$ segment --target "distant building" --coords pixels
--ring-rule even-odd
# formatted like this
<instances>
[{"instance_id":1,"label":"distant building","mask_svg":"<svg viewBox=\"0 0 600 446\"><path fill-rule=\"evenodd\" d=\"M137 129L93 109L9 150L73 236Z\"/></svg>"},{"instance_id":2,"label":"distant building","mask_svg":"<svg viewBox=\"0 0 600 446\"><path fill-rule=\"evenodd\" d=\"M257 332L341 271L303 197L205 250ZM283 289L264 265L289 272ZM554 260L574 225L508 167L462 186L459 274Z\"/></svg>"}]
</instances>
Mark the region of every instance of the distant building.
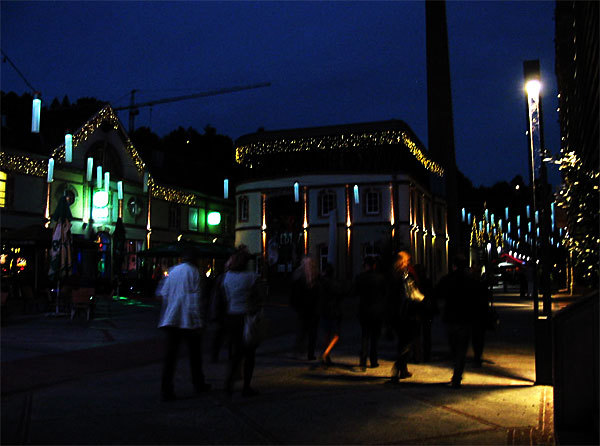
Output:
<instances>
[{"instance_id":1,"label":"distant building","mask_svg":"<svg viewBox=\"0 0 600 446\"><path fill-rule=\"evenodd\" d=\"M72 231L75 249L74 268L80 274L111 278L118 265L112 265L112 247L117 219L121 216L125 230L125 259L120 268L122 273L135 274L139 265L136 256L137 252L151 246L183 239L197 241L213 241L216 237L220 243L232 245L233 239L233 206L231 201L171 185L160 183L147 168L111 107L107 105L72 135L72 162L65 162L65 144L53 149L51 157L54 161L53 181L47 182L49 157L14 151L9 147L2 147L0 154L0 204L3 236L16 229L45 227L60 198L65 195L70 203ZM89 250L90 242L95 242L97 262L91 267L96 271L86 271L77 247L85 245ZM3 252L14 248L5 243L3 238ZM29 261L33 264L33 252ZM123 192L119 200L119 190Z\"/></svg>"},{"instance_id":2,"label":"distant building","mask_svg":"<svg viewBox=\"0 0 600 446\"><path fill-rule=\"evenodd\" d=\"M246 178L236 186L237 217L235 227L235 243L246 244L251 251L261 255L271 280L293 271L303 254L312 257L322 270L327 262L333 262L339 277L350 278L360 272L364 256L377 256L387 263L400 248L410 251L413 256L413 263L424 265L431 279L436 280L447 271L448 242L445 200L431 192L430 180L441 181L445 171L428 157L426 150L409 127L402 120L253 133L236 140L236 161L246 168Z\"/></svg>"}]
</instances>

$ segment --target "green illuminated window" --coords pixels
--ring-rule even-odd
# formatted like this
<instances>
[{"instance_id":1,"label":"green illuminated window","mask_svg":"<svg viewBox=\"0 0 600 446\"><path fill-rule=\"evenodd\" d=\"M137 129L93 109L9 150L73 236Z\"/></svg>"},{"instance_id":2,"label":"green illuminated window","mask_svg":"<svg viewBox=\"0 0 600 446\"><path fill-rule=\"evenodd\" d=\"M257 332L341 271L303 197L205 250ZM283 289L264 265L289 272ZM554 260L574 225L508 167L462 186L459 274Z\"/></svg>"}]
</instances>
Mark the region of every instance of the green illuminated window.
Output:
<instances>
[{"instance_id":1,"label":"green illuminated window","mask_svg":"<svg viewBox=\"0 0 600 446\"><path fill-rule=\"evenodd\" d=\"M5 207L6 205L6 188L7 174L4 172L0 171L0 207Z\"/></svg>"}]
</instances>

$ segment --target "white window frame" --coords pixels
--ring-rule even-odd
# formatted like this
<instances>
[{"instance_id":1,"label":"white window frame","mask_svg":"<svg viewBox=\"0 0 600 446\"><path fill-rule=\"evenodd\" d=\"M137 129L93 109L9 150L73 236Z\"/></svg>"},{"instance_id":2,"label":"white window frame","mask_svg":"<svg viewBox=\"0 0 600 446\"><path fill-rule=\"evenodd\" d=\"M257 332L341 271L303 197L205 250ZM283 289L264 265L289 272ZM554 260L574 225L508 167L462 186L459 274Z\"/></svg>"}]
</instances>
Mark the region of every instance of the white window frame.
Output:
<instances>
[{"instance_id":1,"label":"white window frame","mask_svg":"<svg viewBox=\"0 0 600 446\"><path fill-rule=\"evenodd\" d=\"M337 195L335 191L327 189L328 190L323 190L319 192L318 198L319 214L320 217L328 217L332 211L337 208ZM325 208L325 202L329 205L332 204L332 206Z\"/></svg>"},{"instance_id":2,"label":"white window frame","mask_svg":"<svg viewBox=\"0 0 600 446\"><path fill-rule=\"evenodd\" d=\"M381 214L381 191L374 189L367 189L364 194L364 214L368 216L375 216ZM376 209L369 209L372 204L372 197L376 197Z\"/></svg>"},{"instance_id":3,"label":"white window frame","mask_svg":"<svg viewBox=\"0 0 600 446\"><path fill-rule=\"evenodd\" d=\"M238 202L238 221L241 222L247 222L249 219L249 201L248 196L244 195L239 197Z\"/></svg>"}]
</instances>

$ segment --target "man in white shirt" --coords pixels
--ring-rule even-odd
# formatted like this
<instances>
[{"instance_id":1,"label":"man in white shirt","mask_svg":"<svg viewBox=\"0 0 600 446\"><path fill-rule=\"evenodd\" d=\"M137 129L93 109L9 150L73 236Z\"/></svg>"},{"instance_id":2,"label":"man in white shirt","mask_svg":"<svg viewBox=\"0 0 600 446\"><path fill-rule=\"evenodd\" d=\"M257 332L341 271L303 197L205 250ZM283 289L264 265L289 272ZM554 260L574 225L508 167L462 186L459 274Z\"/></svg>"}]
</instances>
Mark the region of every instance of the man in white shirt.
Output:
<instances>
[{"instance_id":1,"label":"man in white shirt","mask_svg":"<svg viewBox=\"0 0 600 446\"><path fill-rule=\"evenodd\" d=\"M161 314L158 327L164 331L166 336L166 346L161 385L161 397L163 401L170 401L175 399L174 387L173 382L179 346L183 340L188 345L192 382L197 393L201 393L210 389L210 385L205 383L202 365L202 337L206 316L206 300L202 283L202 278L196 265L197 257L193 250L189 249L184 252L182 263L170 269L167 275L156 294L162 296L163 302Z\"/></svg>"}]
</instances>

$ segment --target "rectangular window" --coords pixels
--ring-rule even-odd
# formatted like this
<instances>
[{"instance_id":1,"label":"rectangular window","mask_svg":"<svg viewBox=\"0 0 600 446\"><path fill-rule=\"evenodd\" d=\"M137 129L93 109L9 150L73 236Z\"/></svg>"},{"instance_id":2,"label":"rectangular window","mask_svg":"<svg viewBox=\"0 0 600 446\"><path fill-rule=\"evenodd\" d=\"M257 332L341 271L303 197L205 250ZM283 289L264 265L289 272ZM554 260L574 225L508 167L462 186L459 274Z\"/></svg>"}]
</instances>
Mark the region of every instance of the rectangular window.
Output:
<instances>
[{"instance_id":1,"label":"rectangular window","mask_svg":"<svg viewBox=\"0 0 600 446\"><path fill-rule=\"evenodd\" d=\"M181 226L181 217L180 206L177 204L171 204L169 207L169 220L168 224L169 228L179 230Z\"/></svg>"},{"instance_id":2,"label":"rectangular window","mask_svg":"<svg viewBox=\"0 0 600 446\"><path fill-rule=\"evenodd\" d=\"M249 218L249 206L248 197L246 196L241 196L238 200L238 221L241 222L247 222Z\"/></svg>"},{"instance_id":3,"label":"rectangular window","mask_svg":"<svg viewBox=\"0 0 600 446\"><path fill-rule=\"evenodd\" d=\"M188 227L190 231L197 231L198 229L198 209L196 208L190 207L189 210L189 214Z\"/></svg>"},{"instance_id":4,"label":"rectangular window","mask_svg":"<svg viewBox=\"0 0 600 446\"><path fill-rule=\"evenodd\" d=\"M325 217L329 215L332 210L336 209L336 196L335 192L331 191L322 191L319 195L319 213L321 217Z\"/></svg>"},{"instance_id":5,"label":"rectangular window","mask_svg":"<svg viewBox=\"0 0 600 446\"><path fill-rule=\"evenodd\" d=\"M0 207L3 207L2 208L6 206L6 190L7 174L4 172L0 171Z\"/></svg>"},{"instance_id":6,"label":"rectangular window","mask_svg":"<svg viewBox=\"0 0 600 446\"><path fill-rule=\"evenodd\" d=\"M365 215L380 215L380 192L373 190L368 190L365 194Z\"/></svg>"},{"instance_id":7,"label":"rectangular window","mask_svg":"<svg viewBox=\"0 0 600 446\"><path fill-rule=\"evenodd\" d=\"M319 248L319 268L321 273L325 273L325 268L327 264L328 252L328 246L326 245L320 245Z\"/></svg>"}]
</instances>

